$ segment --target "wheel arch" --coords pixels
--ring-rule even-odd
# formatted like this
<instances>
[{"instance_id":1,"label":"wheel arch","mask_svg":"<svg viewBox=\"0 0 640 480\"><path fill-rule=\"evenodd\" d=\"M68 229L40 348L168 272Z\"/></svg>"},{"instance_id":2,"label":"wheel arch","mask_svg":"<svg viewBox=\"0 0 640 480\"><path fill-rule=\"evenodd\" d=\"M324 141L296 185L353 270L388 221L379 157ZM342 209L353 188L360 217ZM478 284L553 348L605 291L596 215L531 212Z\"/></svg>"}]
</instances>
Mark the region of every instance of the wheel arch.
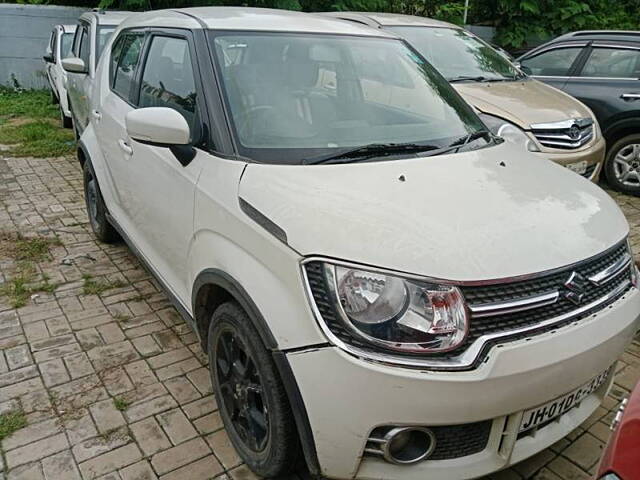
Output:
<instances>
[{"instance_id":1,"label":"wheel arch","mask_svg":"<svg viewBox=\"0 0 640 480\"><path fill-rule=\"evenodd\" d=\"M246 311L253 324L257 329L266 348L271 351L277 350L278 346L277 342L260 311L247 292L237 280L227 273L217 268L209 268L200 272L195 279L192 292L192 310L194 319L201 341L203 349L207 351L207 334L211 317L216 308L227 301L234 300Z\"/></svg>"},{"instance_id":2,"label":"wheel arch","mask_svg":"<svg viewBox=\"0 0 640 480\"><path fill-rule=\"evenodd\" d=\"M193 320L204 351L208 350L207 339L209 326L213 313L217 307L228 301L236 301L242 307L257 330L265 346L271 354L286 391L289 402L293 412L299 440L302 447L305 462L310 473L314 476L319 475L320 471L314 439L305 405L296 380L288 360L286 353L278 349L278 344L264 318L256 305L242 285L228 273L216 268L209 268L200 272L195 279L192 291L192 304Z\"/></svg>"},{"instance_id":3,"label":"wheel arch","mask_svg":"<svg viewBox=\"0 0 640 480\"><path fill-rule=\"evenodd\" d=\"M640 116L635 116L631 117L621 118L613 121L603 132L603 136L605 137L607 144L607 148L609 148L620 139L628 135L636 133L640 133Z\"/></svg>"}]
</instances>

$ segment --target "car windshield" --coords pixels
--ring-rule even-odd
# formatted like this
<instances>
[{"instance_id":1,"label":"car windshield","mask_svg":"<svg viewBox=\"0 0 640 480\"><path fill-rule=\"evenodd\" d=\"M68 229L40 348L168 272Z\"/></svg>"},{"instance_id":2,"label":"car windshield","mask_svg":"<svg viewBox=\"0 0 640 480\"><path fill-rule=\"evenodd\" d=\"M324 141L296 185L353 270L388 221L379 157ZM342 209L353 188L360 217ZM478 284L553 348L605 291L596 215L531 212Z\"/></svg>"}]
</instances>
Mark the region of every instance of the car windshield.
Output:
<instances>
[{"instance_id":1,"label":"car windshield","mask_svg":"<svg viewBox=\"0 0 640 480\"><path fill-rule=\"evenodd\" d=\"M464 30L455 28L392 26L386 28L405 39L443 75L450 81L493 81L518 80L525 78L523 74L501 54L490 46Z\"/></svg>"},{"instance_id":2,"label":"car windshield","mask_svg":"<svg viewBox=\"0 0 640 480\"><path fill-rule=\"evenodd\" d=\"M372 146L411 147L415 152L425 145L431 149L446 147L466 136L482 131L485 127L473 111L435 70L401 41L394 39L316 34L211 32L211 40L215 50L227 107L231 117L239 154L259 162L296 164L364 146L370 147L365 152L370 155ZM489 144L490 140L474 136L474 142Z\"/></svg>"},{"instance_id":3,"label":"car windshield","mask_svg":"<svg viewBox=\"0 0 640 480\"><path fill-rule=\"evenodd\" d=\"M71 56L71 49L73 42L74 33L63 33L61 37L61 42L60 49L61 58L66 58Z\"/></svg>"},{"instance_id":4,"label":"car windshield","mask_svg":"<svg viewBox=\"0 0 640 480\"><path fill-rule=\"evenodd\" d=\"M116 28L116 26L99 26L97 32L97 40L96 61L96 65L105 46L107 42Z\"/></svg>"}]
</instances>

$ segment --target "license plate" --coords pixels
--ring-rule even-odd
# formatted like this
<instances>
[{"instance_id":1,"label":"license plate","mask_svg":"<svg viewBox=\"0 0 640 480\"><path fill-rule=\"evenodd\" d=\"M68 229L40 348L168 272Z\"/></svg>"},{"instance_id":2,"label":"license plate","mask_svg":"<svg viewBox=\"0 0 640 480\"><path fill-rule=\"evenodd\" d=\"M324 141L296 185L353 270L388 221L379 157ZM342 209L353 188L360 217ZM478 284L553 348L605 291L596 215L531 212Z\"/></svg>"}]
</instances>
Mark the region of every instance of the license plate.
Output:
<instances>
[{"instance_id":1,"label":"license plate","mask_svg":"<svg viewBox=\"0 0 640 480\"><path fill-rule=\"evenodd\" d=\"M581 161L575 163L569 164L568 163L567 168L579 174L583 174L586 172L587 168L587 161Z\"/></svg>"},{"instance_id":2,"label":"license plate","mask_svg":"<svg viewBox=\"0 0 640 480\"><path fill-rule=\"evenodd\" d=\"M570 393L545 404L529 410L524 413L519 432L527 431L534 428L539 425L558 417L568 411L586 397L598 389L606 380L610 372L612 367L606 370L606 371L595 377L588 383Z\"/></svg>"}]
</instances>

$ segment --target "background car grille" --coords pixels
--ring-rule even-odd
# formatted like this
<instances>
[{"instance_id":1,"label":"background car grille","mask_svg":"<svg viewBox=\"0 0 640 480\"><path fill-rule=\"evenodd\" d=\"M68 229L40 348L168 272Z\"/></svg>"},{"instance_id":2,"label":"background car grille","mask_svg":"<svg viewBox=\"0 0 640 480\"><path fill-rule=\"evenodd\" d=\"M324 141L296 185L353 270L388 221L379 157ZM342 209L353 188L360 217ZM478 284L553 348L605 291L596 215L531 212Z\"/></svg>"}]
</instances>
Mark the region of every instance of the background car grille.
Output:
<instances>
[{"instance_id":1,"label":"background car grille","mask_svg":"<svg viewBox=\"0 0 640 480\"><path fill-rule=\"evenodd\" d=\"M486 447L490 436L492 425L492 420L487 420L479 422L459 425L427 427L434 432L436 440L436 446L433 452L427 460L442 460L459 458L477 453L483 451ZM370 438L381 438L391 427L378 427L371 433ZM377 445L374 441L367 444L367 449L375 450ZM371 453L366 453L371 456Z\"/></svg>"},{"instance_id":2,"label":"background car grille","mask_svg":"<svg viewBox=\"0 0 640 480\"><path fill-rule=\"evenodd\" d=\"M582 177L583 176L586 178L590 179L594 172L597 167L597 165L598 164L588 165L584 173L582 173Z\"/></svg>"},{"instance_id":3,"label":"background car grille","mask_svg":"<svg viewBox=\"0 0 640 480\"><path fill-rule=\"evenodd\" d=\"M548 127L542 128L536 128L534 125L531 130L533 134L541 144L549 148L566 149L576 149L581 147L591 141L594 135L594 126L591 119L583 119L578 121L574 124L568 127L560 128L551 128L551 123Z\"/></svg>"},{"instance_id":4,"label":"background car grille","mask_svg":"<svg viewBox=\"0 0 640 480\"><path fill-rule=\"evenodd\" d=\"M492 344L527 337L557 328L574 321L582 319L606 307L630 289L631 270L627 268L624 272L603 285L598 287L588 282L584 289L585 295L579 306L562 296L555 303L514 313L495 314L471 319L469 332L464 344L452 352L430 354L431 358L451 358L459 355L472 343L483 335L506 333L507 337L498 339L486 345L482 353L471 368L477 365ZM541 294L554 290L562 291L565 282L573 271L588 277L606 269L628 253L626 242L622 242L614 248L598 256L578 264L547 274L524 280L507 283L460 287L469 306L516 300ZM349 330L340 319L329 296L322 262L313 261L305 264L306 274L317 309L330 330L340 341L367 351L378 352L385 351L360 339ZM571 315L572 312L615 291L618 288L624 288L622 292L590 311L584 311L577 315ZM525 327L534 327L542 322L553 319L560 316L567 316L563 321L549 326L520 334L509 335L508 332Z\"/></svg>"}]
</instances>

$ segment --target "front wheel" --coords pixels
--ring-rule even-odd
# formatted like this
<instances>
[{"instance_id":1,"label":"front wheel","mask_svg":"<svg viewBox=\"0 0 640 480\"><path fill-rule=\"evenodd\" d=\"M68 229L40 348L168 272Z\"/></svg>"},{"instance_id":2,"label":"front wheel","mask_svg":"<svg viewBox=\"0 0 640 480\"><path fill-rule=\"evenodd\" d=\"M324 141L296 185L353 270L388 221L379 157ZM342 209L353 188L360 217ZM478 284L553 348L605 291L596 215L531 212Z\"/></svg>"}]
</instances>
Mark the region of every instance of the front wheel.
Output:
<instances>
[{"instance_id":1,"label":"front wheel","mask_svg":"<svg viewBox=\"0 0 640 480\"><path fill-rule=\"evenodd\" d=\"M107 218L107 210L94 172L89 160L85 160L83 167L83 178L85 199L88 217L93 231L96 237L101 241L105 243L113 243L119 240L119 234L109 222Z\"/></svg>"},{"instance_id":2,"label":"front wheel","mask_svg":"<svg viewBox=\"0 0 640 480\"><path fill-rule=\"evenodd\" d=\"M215 395L219 405L222 419L230 439L238 454L251 470L260 476L268 478L279 478L294 471L298 457L299 444L292 413L285 390L272 358L264 346L258 333L245 311L234 301L222 305L215 310L209 327L208 340L209 363Z\"/></svg>"},{"instance_id":3,"label":"front wheel","mask_svg":"<svg viewBox=\"0 0 640 480\"><path fill-rule=\"evenodd\" d=\"M618 191L629 194L640 195L640 134L631 134L619 140L608 150L604 168L606 177L611 187Z\"/></svg>"}]
</instances>

